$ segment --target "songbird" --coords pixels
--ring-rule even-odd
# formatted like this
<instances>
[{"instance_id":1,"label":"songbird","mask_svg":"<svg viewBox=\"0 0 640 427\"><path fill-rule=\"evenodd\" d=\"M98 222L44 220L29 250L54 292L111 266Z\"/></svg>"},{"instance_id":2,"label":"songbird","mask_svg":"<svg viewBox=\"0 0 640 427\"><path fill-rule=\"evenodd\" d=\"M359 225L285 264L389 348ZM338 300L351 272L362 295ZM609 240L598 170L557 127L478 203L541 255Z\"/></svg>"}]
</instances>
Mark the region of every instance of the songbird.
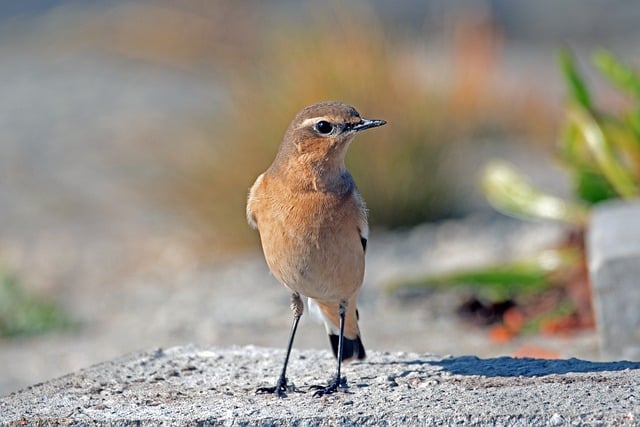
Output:
<instances>
[{"instance_id":1,"label":"songbird","mask_svg":"<svg viewBox=\"0 0 640 427\"><path fill-rule=\"evenodd\" d=\"M320 396L333 393L346 384L346 378L341 378L341 362L366 357L359 330L356 300L363 281L365 263L364 259L368 234L367 210L352 176L346 168L344 161L347 150L354 137L361 131L386 124L384 120L363 119L354 107L338 102L323 102L306 107L297 114L286 131L274 161L268 169L257 178L249 193L246 213L249 224L259 231L264 256L271 272L291 293L291 307L293 318L283 368L275 386L257 389L258 393L274 393L281 398L294 388L287 383L286 370L299 320L305 310L300 295L308 297L310 308L317 308L323 318L337 362L337 374L326 387L320 387L314 394Z\"/></svg>"}]
</instances>

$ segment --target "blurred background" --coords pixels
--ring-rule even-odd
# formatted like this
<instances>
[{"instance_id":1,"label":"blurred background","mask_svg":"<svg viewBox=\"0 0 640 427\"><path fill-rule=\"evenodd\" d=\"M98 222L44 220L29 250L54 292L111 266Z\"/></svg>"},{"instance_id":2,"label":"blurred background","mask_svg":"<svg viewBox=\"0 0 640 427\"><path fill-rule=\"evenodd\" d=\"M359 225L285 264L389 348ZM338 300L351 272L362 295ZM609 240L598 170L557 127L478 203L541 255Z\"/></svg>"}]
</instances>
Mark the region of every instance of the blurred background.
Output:
<instances>
[{"instance_id":1,"label":"blurred background","mask_svg":"<svg viewBox=\"0 0 640 427\"><path fill-rule=\"evenodd\" d=\"M532 344L546 356L598 358L592 329L557 337L533 335L506 340L493 340L484 327L469 325L456 314L465 292L431 292L419 298L391 297L381 290L390 281L498 260L562 240L565 230L558 225L522 224L494 212L477 185L482 168L493 157L507 158L540 185L564 196L571 186L554 157L566 94L556 60L557 48L569 47L582 64L596 47L605 47L638 66L640 6L631 1L575 0L413 1L392 4L384 1L328 2L294 1L68 1L32 0L0 4L0 395L132 351L194 342L203 345L251 344L284 347L290 320L287 292L269 275L261 256L257 234L247 226L244 212L247 189L270 163L289 121L301 107L323 100L341 100L355 106L363 116L388 120L389 125L361 137L351 148L346 161L369 207L373 227L362 307L364 343L371 349L480 355L514 354ZM299 347L328 348L322 327L310 323L296 342ZM606 86L594 78L592 82L604 104L619 102Z\"/></svg>"}]
</instances>

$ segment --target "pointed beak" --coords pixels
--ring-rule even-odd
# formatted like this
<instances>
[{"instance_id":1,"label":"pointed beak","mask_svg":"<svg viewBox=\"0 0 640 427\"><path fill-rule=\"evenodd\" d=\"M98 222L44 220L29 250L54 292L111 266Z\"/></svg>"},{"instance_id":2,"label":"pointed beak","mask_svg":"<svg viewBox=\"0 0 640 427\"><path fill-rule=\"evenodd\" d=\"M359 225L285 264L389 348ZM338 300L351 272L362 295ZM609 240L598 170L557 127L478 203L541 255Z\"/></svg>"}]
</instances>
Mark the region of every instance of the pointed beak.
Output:
<instances>
[{"instance_id":1,"label":"pointed beak","mask_svg":"<svg viewBox=\"0 0 640 427\"><path fill-rule=\"evenodd\" d=\"M352 127L352 130L358 132L371 128L381 126L387 123L386 122L385 120L367 119L362 118L361 122L360 122Z\"/></svg>"}]
</instances>

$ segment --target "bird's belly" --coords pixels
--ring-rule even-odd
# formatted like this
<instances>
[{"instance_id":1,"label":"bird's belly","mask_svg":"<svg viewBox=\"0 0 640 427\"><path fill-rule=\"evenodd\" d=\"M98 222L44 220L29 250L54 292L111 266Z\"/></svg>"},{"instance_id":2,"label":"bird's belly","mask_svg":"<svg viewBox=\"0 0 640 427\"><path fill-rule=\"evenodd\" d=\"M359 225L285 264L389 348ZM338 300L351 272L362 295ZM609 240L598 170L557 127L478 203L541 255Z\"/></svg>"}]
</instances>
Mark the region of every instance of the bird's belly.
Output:
<instances>
[{"instance_id":1,"label":"bird's belly","mask_svg":"<svg viewBox=\"0 0 640 427\"><path fill-rule=\"evenodd\" d=\"M318 300L337 301L348 299L357 292L362 283L364 272L364 252L361 245L356 228L352 233L347 233L343 230L324 229L321 233L316 232L297 234L292 235L280 232L273 236L262 236L264 256L271 271L278 280L293 291Z\"/></svg>"}]
</instances>

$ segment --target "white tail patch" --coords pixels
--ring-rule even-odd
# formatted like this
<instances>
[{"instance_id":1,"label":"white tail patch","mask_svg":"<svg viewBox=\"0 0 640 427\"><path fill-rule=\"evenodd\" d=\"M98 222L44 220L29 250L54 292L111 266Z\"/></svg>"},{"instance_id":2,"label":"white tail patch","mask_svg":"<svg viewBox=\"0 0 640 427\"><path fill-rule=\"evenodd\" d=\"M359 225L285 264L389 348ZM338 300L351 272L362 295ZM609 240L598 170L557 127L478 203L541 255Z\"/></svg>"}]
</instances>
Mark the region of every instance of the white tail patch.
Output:
<instances>
[{"instance_id":1,"label":"white tail patch","mask_svg":"<svg viewBox=\"0 0 640 427\"><path fill-rule=\"evenodd\" d=\"M309 311L314 319L319 322L324 323L327 334L331 334L338 335L340 329L332 324L321 310L317 303L312 298L308 298L308 303Z\"/></svg>"},{"instance_id":2,"label":"white tail patch","mask_svg":"<svg viewBox=\"0 0 640 427\"><path fill-rule=\"evenodd\" d=\"M361 227L359 230L360 237L365 239L368 240L369 236L369 228L367 223L365 222Z\"/></svg>"}]
</instances>

